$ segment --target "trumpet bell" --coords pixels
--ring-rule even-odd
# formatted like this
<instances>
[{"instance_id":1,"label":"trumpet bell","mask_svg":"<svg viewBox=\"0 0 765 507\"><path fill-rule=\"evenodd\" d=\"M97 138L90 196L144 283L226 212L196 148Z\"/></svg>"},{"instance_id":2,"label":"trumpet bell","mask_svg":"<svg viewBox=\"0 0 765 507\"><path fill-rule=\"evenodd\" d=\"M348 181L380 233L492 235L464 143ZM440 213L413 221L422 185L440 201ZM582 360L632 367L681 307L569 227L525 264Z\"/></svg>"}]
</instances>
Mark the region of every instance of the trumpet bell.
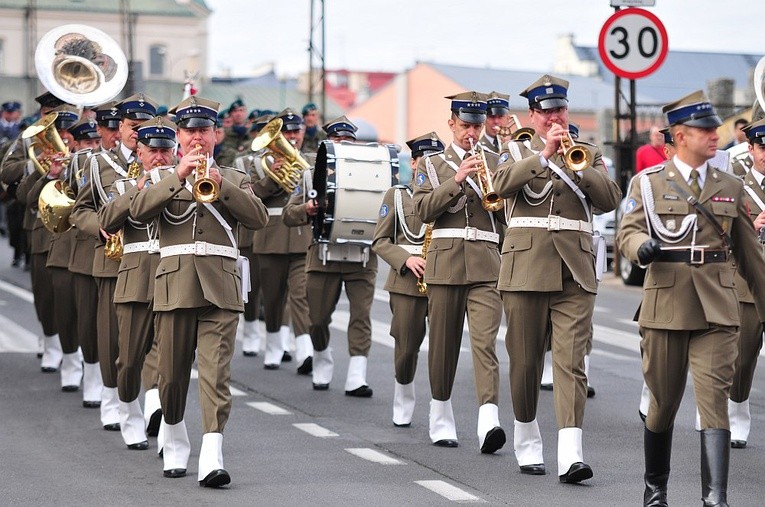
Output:
<instances>
[{"instance_id":1,"label":"trumpet bell","mask_svg":"<svg viewBox=\"0 0 765 507\"><path fill-rule=\"evenodd\" d=\"M511 136L511 140L529 141L531 140L535 132L534 128L528 127L521 127L514 131Z\"/></svg>"},{"instance_id":2,"label":"trumpet bell","mask_svg":"<svg viewBox=\"0 0 765 507\"><path fill-rule=\"evenodd\" d=\"M51 233L61 233L67 231L72 225L69 219L75 203L75 196L73 190L65 181L59 180L54 180L47 183L43 188L38 199L38 207L42 223Z\"/></svg>"},{"instance_id":3,"label":"trumpet bell","mask_svg":"<svg viewBox=\"0 0 765 507\"><path fill-rule=\"evenodd\" d=\"M500 198L498 194L494 192L490 192L482 197L482 207L487 211L493 212L498 211L504 208L504 199Z\"/></svg>"},{"instance_id":4,"label":"trumpet bell","mask_svg":"<svg viewBox=\"0 0 765 507\"><path fill-rule=\"evenodd\" d=\"M581 171L592 165L592 156L586 148L574 145L567 149L564 153L563 157L566 166L573 171Z\"/></svg>"},{"instance_id":5,"label":"trumpet bell","mask_svg":"<svg viewBox=\"0 0 765 507\"><path fill-rule=\"evenodd\" d=\"M202 203L211 203L217 200L220 192L218 184L211 178L207 177L196 180L193 186L192 191L195 201Z\"/></svg>"}]
</instances>

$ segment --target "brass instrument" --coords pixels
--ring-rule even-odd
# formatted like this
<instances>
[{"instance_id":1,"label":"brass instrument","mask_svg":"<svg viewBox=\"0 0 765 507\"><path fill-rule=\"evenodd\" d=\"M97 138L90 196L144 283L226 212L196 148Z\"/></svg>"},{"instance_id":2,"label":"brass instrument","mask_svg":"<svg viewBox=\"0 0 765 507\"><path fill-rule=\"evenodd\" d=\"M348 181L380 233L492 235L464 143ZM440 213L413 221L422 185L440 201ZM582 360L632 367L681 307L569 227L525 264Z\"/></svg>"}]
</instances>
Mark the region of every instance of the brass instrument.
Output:
<instances>
[{"instance_id":1,"label":"brass instrument","mask_svg":"<svg viewBox=\"0 0 765 507\"><path fill-rule=\"evenodd\" d=\"M66 231L71 228L72 224L69 219L75 203L75 195L73 190L68 183L62 180L54 180L47 183L43 188L38 199L38 207L41 220L46 228L53 233L61 233Z\"/></svg>"},{"instance_id":2,"label":"brass instrument","mask_svg":"<svg viewBox=\"0 0 765 507\"><path fill-rule=\"evenodd\" d=\"M500 147L507 136L510 140L517 141L515 140L524 141L530 141L536 131L532 128L528 127L524 127L523 128L517 115L513 114L511 118L513 125L504 126L499 128L497 135L500 139Z\"/></svg>"},{"instance_id":3,"label":"brass instrument","mask_svg":"<svg viewBox=\"0 0 765 507\"><path fill-rule=\"evenodd\" d=\"M482 205L485 210L493 212L503 209L504 205L504 200L498 195L494 189L489 168L486 159L484 149L480 144L476 145L471 138L468 138L471 146L471 155L480 154L481 167L476 172L480 189L483 194L482 201Z\"/></svg>"},{"instance_id":4,"label":"brass instrument","mask_svg":"<svg viewBox=\"0 0 765 507\"><path fill-rule=\"evenodd\" d=\"M261 166L264 172L288 194L292 194L294 190L299 184L305 170L312 166L301 155L298 149L291 144L281 133L283 122L281 118L275 118L266 124L252 143L251 148L256 152L265 148L269 149L261 158ZM274 170L267 160L269 155L275 159L283 159L282 166Z\"/></svg>"},{"instance_id":5,"label":"brass instrument","mask_svg":"<svg viewBox=\"0 0 765 507\"><path fill-rule=\"evenodd\" d=\"M427 255L427 251L432 240L433 224L431 223L426 225L426 229L424 234L421 253L420 255L423 260L426 260ZM422 277L418 277L417 284L417 289L420 294L427 294L427 284L424 280L424 273Z\"/></svg>"},{"instance_id":6,"label":"brass instrument","mask_svg":"<svg viewBox=\"0 0 765 507\"><path fill-rule=\"evenodd\" d=\"M123 230L119 230L118 232L109 236L106 241L104 247L104 254L109 260L119 261L123 254ZM138 178L142 169L142 165L138 160L134 160L128 167L126 175L126 179L134 179Z\"/></svg>"},{"instance_id":7,"label":"brass instrument","mask_svg":"<svg viewBox=\"0 0 765 507\"><path fill-rule=\"evenodd\" d=\"M59 159L63 164L68 164L70 157L68 147L61 138L55 126L55 121L58 116L58 112L51 112L43 117L23 131L22 138L31 140L28 150L28 154L38 172L43 176L46 176L50 170L50 161L41 161L36 157L35 148L38 145L43 152L57 152L64 153L64 156Z\"/></svg>"},{"instance_id":8,"label":"brass instrument","mask_svg":"<svg viewBox=\"0 0 765 507\"><path fill-rule=\"evenodd\" d=\"M199 162L196 169L195 180L192 189L192 194L195 200L200 203L211 203L217 200L220 193L220 188L216 181L209 177L209 168L206 153L204 159ZM199 150L200 145L196 145L195 149Z\"/></svg>"},{"instance_id":9,"label":"brass instrument","mask_svg":"<svg viewBox=\"0 0 765 507\"><path fill-rule=\"evenodd\" d=\"M560 143L564 153L563 154L564 163L566 167L573 171L581 171L591 166L593 161L592 156L587 148L575 142L566 128L566 132Z\"/></svg>"}]
</instances>

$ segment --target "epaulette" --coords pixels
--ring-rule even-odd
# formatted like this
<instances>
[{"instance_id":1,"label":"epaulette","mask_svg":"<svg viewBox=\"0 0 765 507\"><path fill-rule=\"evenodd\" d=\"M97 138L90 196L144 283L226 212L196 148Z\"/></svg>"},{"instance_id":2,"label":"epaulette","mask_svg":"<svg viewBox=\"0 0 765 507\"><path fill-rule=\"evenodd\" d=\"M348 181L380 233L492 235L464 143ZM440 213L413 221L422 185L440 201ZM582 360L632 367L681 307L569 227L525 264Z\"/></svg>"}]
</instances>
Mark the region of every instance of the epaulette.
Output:
<instances>
[{"instance_id":1,"label":"epaulette","mask_svg":"<svg viewBox=\"0 0 765 507\"><path fill-rule=\"evenodd\" d=\"M240 169L235 167L227 166L219 166L220 169L229 169L238 173L246 175L246 171Z\"/></svg>"},{"instance_id":2,"label":"epaulette","mask_svg":"<svg viewBox=\"0 0 765 507\"><path fill-rule=\"evenodd\" d=\"M650 174L658 172L664 169L666 165L666 163L662 163L654 166L649 167L643 170L636 175L640 175L645 174Z\"/></svg>"},{"instance_id":3,"label":"epaulette","mask_svg":"<svg viewBox=\"0 0 765 507\"><path fill-rule=\"evenodd\" d=\"M481 145L485 152L490 153L494 155L499 155L493 148L483 143L481 143Z\"/></svg>"},{"instance_id":4,"label":"epaulette","mask_svg":"<svg viewBox=\"0 0 765 507\"><path fill-rule=\"evenodd\" d=\"M406 185L402 184L397 184L393 185L393 188L400 189L406 189L410 188Z\"/></svg>"},{"instance_id":5,"label":"epaulette","mask_svg":"<svg viewBox=\"0 0 765 507\"><path fill-rule=\"evenodd\" d=\"M595 148L599 148L598 147L596 144L589 142L576 139L575 142L576 144L580 144L590 146Z\"/></svg>"}]
</instances>

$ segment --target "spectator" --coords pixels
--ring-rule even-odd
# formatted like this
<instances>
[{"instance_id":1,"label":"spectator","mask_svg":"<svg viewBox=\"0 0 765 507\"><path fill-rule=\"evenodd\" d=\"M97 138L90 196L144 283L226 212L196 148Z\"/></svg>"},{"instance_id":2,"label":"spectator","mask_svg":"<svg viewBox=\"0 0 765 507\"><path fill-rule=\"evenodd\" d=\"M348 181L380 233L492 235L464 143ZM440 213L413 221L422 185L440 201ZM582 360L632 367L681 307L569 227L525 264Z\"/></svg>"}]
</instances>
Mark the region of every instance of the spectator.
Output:
<instances>
[{"instance_id":1,"label":"spectator","mask_svg":"<svg viewBox=\"0 0 765 507\"><path fill-rule=\"evenodd\" d=\"M649 143L638 148L635 155L635 172L638 173L644 169L663 163L666 159L664 152L664 136L657 125L650 128Z\"/></svg>"},{"instance_id":2,"label":"spectator","mask_svg":"<svg viewBox=\"0 0 765 507\"><path fill-rule=\"evenodd\" d=\"M3 144L14 139L19 135L20 131L21 105L18 101L10 101L2 104L1 109L2 112L0 118L0 144Z\"/></svg>"}]
</instances>

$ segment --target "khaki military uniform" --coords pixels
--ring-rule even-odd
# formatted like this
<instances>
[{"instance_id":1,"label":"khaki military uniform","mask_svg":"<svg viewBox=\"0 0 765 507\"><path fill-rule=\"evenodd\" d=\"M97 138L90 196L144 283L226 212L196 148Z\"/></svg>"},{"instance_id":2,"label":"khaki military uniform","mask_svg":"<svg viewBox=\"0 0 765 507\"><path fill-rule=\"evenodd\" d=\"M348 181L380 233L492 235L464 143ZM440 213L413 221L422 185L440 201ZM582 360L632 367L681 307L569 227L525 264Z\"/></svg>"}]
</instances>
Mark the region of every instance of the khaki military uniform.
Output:
<instances>
[{"instance_id":1,"label":"khaki military uniform","mask_svg":"<svg viewBox=\"0 0 765 507\"><path fill-rule=\"evenodd\" d=\"M501 148L499 145L498 137L491 138L484 132L479 139L479 143L483 145L486 148L497 153L501 152Z\"/></svg>"},{"instance_id":2,"label":"khaki military uniform","mask_svg":"<svg viewBox=\"0 0 765 507\"><path fill-rule=\"evenodd\" d=\"M190 191L194 175L190 175L182 185L173 171L152 172L153 184L133 197L129 215L142 223L159 216L160 257L154 291L154 310L157 314L156 329L159 345L160 398L164 420L169 426L183 421L190 375L196 349L197 355L202 416L204 433L222 433L230 413L231 397L229 389L230 363L234 349L238 313L244 310L241 286L241 275L237 266L238 244L210 210L211 206L234 231L238 223L255 230L266 224L267 210L251 191L248 177L232 169L221 168L222 180L219 199L208 206L196 204Z\"/></svg>"},{"instance_id":3,"label":"khaki military uniform","mask_svg":"<svg viewBox=\"0 0 765 507\"><path fill-rule=\"evenodd\" d=\"M215 148L213 157L219 166L230 167L234 165L234 160L241 155L242 151L239 151L234 147L223 142Z\"/></svg>"},{"instance_id":4,"label":"khaki military uniform","mask_svg":"<svg viewBox=\"0 0 765 507\"><path fill-rule=\"evenodd\" d=\"M302 153L316 153L322 141L328 139L325 131L319 126L317 126L313 129L306 128L303 143L300 149Z\"/></svg>"},{"instance_id":5,"label":"khaki military uniform","mask_svg":"<svg viewBox=\"0 0 765 507\"><path fill-rule=\"evenodd\" d=\"M375 253L391 266L384 288L390 295L389 303L392 314L390 333L394 338L394 364L396 381L404 386L414 380L419 350L425 336L428 305L427 296L418 290L418 279L406 266L407 259L414 255L420 256L425 232L422 222L414 211L411 187L397 185L386 192L383 200L372 247Z\"/></svg>"},{"instance_id":6,"label":"khaki military uniform","mask_svg":"<svg viewBox=\"0 0 765 507\"><path fill-rule=\"evenodd\" d=\"M115 149L94 153L87 161L82 174L88 178L80 188L71 217L72 221L78 229L97 239L96 248L93 253L93 273L98 289L98 302L97 327L99 360L104 386L110 388L117 388L117 374L116 361L119 354L118 325L114 304L114 295L120 262L105 257L104 250L104 243L97 214L98 210L116 195L111 185L117 180L126 177L130 161L126 158L120 144Z\"/></svg>"},{"instance_id":7,"label":"khaki military uniform","mask_svg":"<svg viewBox=\"0 0 765 507\"><path fill-rule=\"evenodd\" d=\"M563 179L547 167L543 167L538 153L544 149L544 141L537 135L528 143L514 142L501 156L507 161L500 165L493 181L499 196L506 198L507 229L502 248L502 264L498 284L503 299L508 325L506 345L509 356L512 399L516 419L524 424L535 420L543 362L549 339L552 347L555 408L559 428L581 428L587 394L587 381L584 370L584 357L592 337L592 318L597 288L591 219L592 206L606 212L615 209L621 197L618 187L604 170L601 153L595 146L582 144L592 155L592 166L577 173L563 169L584 194L587 208ZM555 154L548 162L563 168L564 163L560 154Z\"/></svg>"},{"instance_id":8,"label":"khaki military uniform","mask_svg":"<svg viewBox=\"0 0 765 507\"><path fill-rule=\"evenodd\" d=\"M648 266L642 303L637 316L640 327L644 378L652 394L645 428L656 433L666 432L672 425L684 392L688 367L690 363L702 429L711 428L729 429L727 405L738 349L739 311L734 280L733 259L754 294L762 294L765 289L765 260L746 208L744 191L740 180L706 164L706 176L699 200L718 220L732 238L732 258L728 253L731 245L726 245L711 223L699 214L695 242L700 248L693 255L693 263L674 260L667 256L685 257L690 262L692 232L672 246L688 248L677 251L666 250ZM623 255L637 263L637 250L651 235L646 225L645 208L655 212L665 230L677 234L685 217L697 213L673 185L689 194L693 192L672 160L662 168L643 172L632 179L627 208L616 238ZM765 321L765 307L755 298L759 321ZM651 185L653 201L642 191L643 181Z\"/></svg>"},{"instance_id":9,"label":"khaki military uniform","mask_svg":"<svg viewBox=\"0 0 765 507\"><path fill-rule=\"evenodd\" d=\"M250 284L251 290L247 302L245 302L244 317L245 321L252 322L257 320L261 304L261 299L262 295L260 277L260 271L257 257L253 251L253 231L244 227L240 224L238 228L238 234L237 238L240 250L240 254L248 258L250 265ZM232 166L242 172L249 175L253 155L236 157L233 162Z\"/></svg>"},{"instance_id":10,"label":"khaki military uniform","mask_svg":"<svg viewBox=\"0 0 765 507\"><path fill-rule=\"evenodd\" d=\"M236 154L234 157L241 155L249 151L252 141L249 135L248 129L246 126L242 126L243 132L239 133L232 127L226 128L221 150L226 150Z\"/></svg>"},{"instance_id":11,"label":"khaki military uniform","mask_svg":"<svg viewBox=\"0 0 765 507\"><path fill-rule=\"evenodd\" d=\"M455 182L454 176L463 158L461 151L453 143L442 153L423 157L418 164L413 198L415 211L423 222L434 222L432 241L428 250L424 279L428 286L430 339L428 363L432 398L436 400L445 401L450 399L458 361L464 320L467 313L477 395L479 405L498 404L499 368L495 347L501 316L501 301L496 285L499 269L497 217L483 209L479 193L467 180L461 185ZM495 167L497 162L496 154L486 151L489 168Z\"/></svg>"}]
</instances>

